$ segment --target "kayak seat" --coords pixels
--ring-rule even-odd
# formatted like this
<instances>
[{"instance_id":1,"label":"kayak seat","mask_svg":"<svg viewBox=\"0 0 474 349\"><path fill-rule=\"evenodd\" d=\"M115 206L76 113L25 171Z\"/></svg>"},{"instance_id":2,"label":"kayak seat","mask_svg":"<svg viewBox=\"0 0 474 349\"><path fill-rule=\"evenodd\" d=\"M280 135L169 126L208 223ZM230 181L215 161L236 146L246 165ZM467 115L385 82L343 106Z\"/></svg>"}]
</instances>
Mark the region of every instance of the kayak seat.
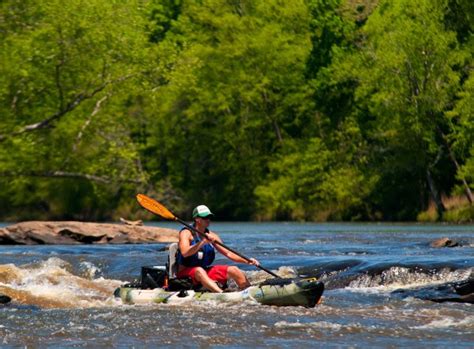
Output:
<instances>
[{"instance_id":1,"label":"kayak seat","mask_svg":"<svg viewBox=\"0 0 474 349\"><path fill-rule=\"evenodd\" d=\"M207 290L200 285L193 285L191 278L177 278L178 269L177 256L178 248L178 243L173 243L169 245L168 254L167 271L169 280L168 281L168 290L172 291L189 290L193 290L201 292L207 292ZM223 289L227 289L227 284L222 285L220 284L218 285Z\"/></svg>"},{"instance_id":2,"label":"kayak seat","mask_svg":"<svg viewBox=\"0 0 474 349\"><path fill-rule=\"evenodd\" d=\"M192 279L188 278L177 278L178 267L177 258L178 247L178 243L173 243L169 245L168 253L167 271L168 275L168 290L172 291L189 290L193 289Z\"/></svg>"},{"instance_id":3,"label":"kayak seat","mask_svg":"<svg viewBox=\"0 0 474 349\"><path fill-rule=\"evenodd\" d=\"M171 243L169 247L168 261L167 266L168 275L169 279L171 279L176 278L176 277L178 270L177 256L178 248L178 243Z\"/></svg>"}]
</instances>

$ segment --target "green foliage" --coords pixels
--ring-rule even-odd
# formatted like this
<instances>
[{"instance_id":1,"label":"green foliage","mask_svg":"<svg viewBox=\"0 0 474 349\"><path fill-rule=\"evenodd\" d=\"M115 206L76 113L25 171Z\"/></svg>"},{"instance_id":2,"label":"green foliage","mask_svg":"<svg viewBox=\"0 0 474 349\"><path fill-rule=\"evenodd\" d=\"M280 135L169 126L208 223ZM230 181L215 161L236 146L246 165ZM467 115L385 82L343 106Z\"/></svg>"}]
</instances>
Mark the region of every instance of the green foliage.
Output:
<instances>
[{"instance_id":1,"label":"green foliage","mask_svg":"<svg viewBox=\"0 0 474 349\"><path fill-rule=\"evenodd\" d=\"M373 200L379 205L395 219L413 219L420 207L418 202L427 202L428 195L434 195L427 183L425 174L429 171L443 187L450 188L455 172L454 166L450 166L443 139L454 131L444 113L449 109L459 87L461 73L459 67L465 64L467 55L458 45L455 34L444 29L443 16L446 5L442 2L422 1L414 3L409 1L381 1L362 29L363 46L348 57L344 51L339 52L333 70L336 81L355 81L354 99L365 115L363 119L368 138L373 145L371 164L379 164L380 185L374 192Z\"/></svg>"},{"instance_id":2,"label":"green foliage","mask_svg":"<svg viewBox=\"0 0 474 349\"><path fill-rule=\"evenodd\" d=\"M470 223L474 222L474 206L470 205L468 206L464 206L447 212L444 216L444 220L448 222L455 223Z\"/></svg>"},{"instance_id":3,"label":"green foliage","mask_svg":"<svg viewBox=\"0 0 474 349\"><path fill-rule=\"evenodd\" d=\"M254 4L250 2L228 3L222 5L220 1L189 1L162 46L167 56L170 48L174 49L173 62L165 73L166 84L158 90L157 108L165 117L156 125L168 135L165 143L157 139L156 149L165 149L164 166L174 185L185 190L193 203L210 202L222 218L229 211L235 217L246 218L252 210L253 189L262 178L269 153L294 130L301 128L300 109L305 105L306 91L303 73L310 46L308 28L304 26L307 11L302 1L284 5L276 1ZM203 169L208 176L201 176Z\"/></svg>"},{"instance_id":4,"label":"green foliage","mask_svg":"<svg viewBox=\"0 0 474 349\"><path fill-rule=\"evenodd\" d=\"M174 20L176 21L181 12L182 0L152 0L148 7L149 11L148 16L151 22L149 26L150 34L150 40L153 42L158 42L162 41L165 37L167 32L172 28Z\"/></svg>"},{"instance_id":5,"label":"green foliage","mask_svg":"<svg viewBox=\"0 0 474 349\"><path fill-rule=\"evenodd\" d=\"M457 174L457 178L466 180L474 191L474 106L474 75L471 73L469 77L465 82L462 89L458 95L459 98L456 103L455 108L451 111L447 112L447 116L452 126L454 131L451 137L454 149L461 158L466 159L465 163Z\"/></svg>"},{"instance_id":6,"label":"green foliage","mask_svg":"<svg viewBox=\"0 0 474 349\"><path fill-rule=\"evenodd\" d=\"M86 204L92 200L100 202L105 189L96 187L88 175L105 181L137 178L138 174L135 164L138 154L131 139L128 125L132 121L126 107L127 94L123 95L123 89L133 88L135 76L140 74L147 41L144 31L144 22L138 2L133 6L99 1L84 2L80 1L40 1L36 2L6 1L1 4L4 15L2 22L1 61L7 63L0 66L0 112L2 116L0 131L3 143L0 152L0 171L3 176L0 186L13 196L11 204L21 206L27 204L35 205L53 216L102 217L101 213L93 213L97 204ZM63 177L65 172L68 176L72 175L78 180L39 180L38 178ZM32 187L28 191L22 184Z\"/></svg>"},{"instance_id":7,"label":"green foliage","mask_svg":"<svg viewBox=\"0 0 474 349\"><path fill-rule=\"evenodd\" d=\"M368 213L364 211L364 200L373 188L378 179L374 176L370 177L363 173L366 162L363 154L365 146L357 126L353 121L349 120L335 134L334 141L337 145L336 149L332 150L319 138L313 138L297 143L287 143L282 152L270 166L270 178L267 184L256 187L256 193L259 198L259 206L262 213L260 219L276 219L321 220L333 219L338 220L355 218L357 212L367 218Z\"/></svg>"},{"instance_id":8,"label":"green foliage","mask_svg":"<svg viewBox=\"0 0 474 349\"><path fill-rule=\"evenodd\" d=\"M400 220L441 218L442 212L425 211L438 196L461 195L474 184L474 79L472 75L472 1L458 0L324 0L255 1L243 0L153 0L111 1L7 0L0 2L0 215L5 219L111 219L143 213L134 202L134 194L143 191L160 200L181 216L187 216L194 205L205 203L222 219L372 220L381 219ZM446 213L443 219L468 219L470 208Z\"/></svg>"}]
</instances>

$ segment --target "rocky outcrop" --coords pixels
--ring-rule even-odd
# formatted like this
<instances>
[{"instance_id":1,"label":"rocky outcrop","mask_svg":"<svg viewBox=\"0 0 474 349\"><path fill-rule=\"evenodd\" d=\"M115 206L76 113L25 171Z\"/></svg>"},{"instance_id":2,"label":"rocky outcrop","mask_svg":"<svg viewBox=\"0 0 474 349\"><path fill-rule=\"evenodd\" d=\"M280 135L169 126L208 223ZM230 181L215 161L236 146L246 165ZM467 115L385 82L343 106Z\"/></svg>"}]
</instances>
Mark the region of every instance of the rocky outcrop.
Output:
<instances>
[{"instance_id":1,"label":"rocky outcrop","mask_svg":"<svg viewBox=\"0 0 474 349\"><path fill-rule=\"evenodd\" d=\"M162 242L166 243L171 242L176 242L178 239L178 231L171 229L156 227L134 225L114 224L89 223L68 221L64 222L30 221L16 224L0 229L0 244L9 245L61 244L130 244Z\"/></svg>"},{"instance_id":2,"label":"rocky outcrop","mask_svg":"<svg viewBox=\"0 0 474 349\"><path fill-rule=\"evenodd\" d=\"M124 224L135 226L141 226L143 225L143 221L141 220L137 220L133 221L127 220L121 217L120 218L120 222L122 222Z\"/></svg>"},{"instance_id":3,"label":"rocky outcrop","mask_svg":"<svg viewBox=\"0 0 474 349\"><path fill-rule=\"evenodd\" d=\"M400 295L404 298L409 297L413 297L440 303L448 302L465 303L469 303L474 304L474 278L463 280L464 281L446 283L439 285L430 285L428 286L405 290L403 289L392 292L392 295Z\"/></svg>"},{"instance_id":4,"label":"rocky outcrop","mask_svg":"<svg viewBox=\"0 0 474 349\"><path fill-rule=\"evenodd\" d=\"M446 247L457 247L461 245L456 241L450 239L446 237L447 238L442 238L435 240L431 242L430 246L435 248Z\"/></svg>"},{"instance_id":5,"label":"rocky outcrop","mask_svg":"<svg viewBox=\"0 0 474 349\"><path fill-rule=\"evenodd\" d=\"M11 300L11 298L10 297L6 295L0 294L0 304L8 304Z\"/></svg>"}]
</instances>

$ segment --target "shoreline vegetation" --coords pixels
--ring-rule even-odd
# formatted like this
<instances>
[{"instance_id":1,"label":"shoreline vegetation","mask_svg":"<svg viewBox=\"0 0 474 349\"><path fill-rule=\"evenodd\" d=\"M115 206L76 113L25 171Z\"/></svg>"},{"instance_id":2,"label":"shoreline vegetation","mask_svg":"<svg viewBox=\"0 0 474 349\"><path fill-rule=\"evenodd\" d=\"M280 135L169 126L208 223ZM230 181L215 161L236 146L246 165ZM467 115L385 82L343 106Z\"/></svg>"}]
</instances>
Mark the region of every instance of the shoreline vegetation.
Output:
<instances>
[{"instance_id":1,"label":"shoreline vegetation","mask_svg":"<svg viewBox=\"0 0 474 349\"><path fill-rule=\"evenodd\" d=\"M474 223L474 206L469 203L468 200L463 197L456 197L452 198L443 198L442 201L446 208L446 210L440 218L436 209L436 205L431 201L428 209L418 214L417 219L418 222L438 222L436 221L451 223Z\"/></svg>"},{"instance_id":2,"label":"shoreline vegetation","mask_svg":"<svg viewBox=\"0 0 474 349\"><path fill-rule=\"evenodd\" d=\"M136 204L134 196L141 192L163 203L179 216L189 220L193 207L206 203L221 221L303 221L474 222L474 26L474 2L470 0L281 0L255 1L189 0L132 0L118 3L104 0L32 1L4 0L0 5L0 221L50 220L106 221L154 219Z\"/></svg>"}]
</instances>

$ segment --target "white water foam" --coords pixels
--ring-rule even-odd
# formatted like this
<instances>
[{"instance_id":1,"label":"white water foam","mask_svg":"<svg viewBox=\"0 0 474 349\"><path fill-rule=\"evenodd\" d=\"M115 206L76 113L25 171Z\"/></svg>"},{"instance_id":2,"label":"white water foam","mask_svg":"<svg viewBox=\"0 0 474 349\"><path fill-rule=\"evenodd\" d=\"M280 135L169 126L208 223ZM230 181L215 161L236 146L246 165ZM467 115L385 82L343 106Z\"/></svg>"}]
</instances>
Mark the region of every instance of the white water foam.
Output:
<instances>
[{"instance_id":1,"label":"white water foam","mask_svg":"<svg viewBox=\"0 0 474 349\"><path fill-rule=\"evenodd\" d=\"M85 278L71 274L72 266L67 262L56 257L53 257L39 263L21 267L17 267L13 265L3 265L4 268L10 277L0 284L4 287L3 292L10 293L14 301L21 303L37 305L41 307L84 307L107 306L114 305L112 294L115 288L122 284L122 281L116 280L108 280L103 278L91 279L89 277L97 272L91 264L87 266L90 271L87 278Z\"/></svg>"},{"instance_id":2,"label":"white water foam","mask_svg":"<svg viewBox=\"0 0 474 349\"><path fill-rule=\"evenodd\" d=\"M410 327L416 329L434 329L447 328L451 328L456 327L454 328L464 327L474 329L474 316L469 316L463 319L456 319L449 317L437 320L434 320L425 325Z\"/></svg>"},{"instance_id":3,"label":"white water foam","mask_svg":"<svg viewBox=\"0 0 474 349\"><path fill-rule=\"evenodd\" d=\"M257 284L262 282L268 279L273 277L266 272L264 271L248 271L246 273L248 277L251 284ZM278 270L271 270L274 272L282 278L296 278L298 275L296 271L293 267L285 266L283 266L278 268Z\"/></svg>"},{"instance_id":4,"label":"white water foam","mask_svg":"<svg viewBox=\"0 0 474 349\"><path fill-rule=\"evenodd\" d=\"M421 272L414 271L408 268L400 267L393 267L377 275L363 275L352 281L346 288L348 290L358 291L389 292L402 288L413 288L431 285L437 285L449 282L454 282L461 281L471 278L474 272L474 268L461 269L453 271L448 269L444 269L432 274L428 274Z\"/></svg>"},{"instance_id":5,"label":"white water foam","mask_svg":"<svg viewBox=\"0 0 474 349\"><path fill-rule=\"evenodd\" d=\"M93 263L86 261L84 261L80 263L80 266L82 271L82 275L87 278L91 280L95 278L97 274L101 272L101 269L93 264Z\"/></svg>"},{"instance_id":6,"label":"white water foam","mask_svg":"<svg viewBox=\"0 0 474 349\"><path fill-rule=\"evenodd\" d=\"M308 328L327 329L337 331L339 331L343 326L339 324L325 321L311 322L304 323L300 322L294 322L280 321L273 325L277 328L302 328L306 329Z\"/></svg>"}]
</instances>

